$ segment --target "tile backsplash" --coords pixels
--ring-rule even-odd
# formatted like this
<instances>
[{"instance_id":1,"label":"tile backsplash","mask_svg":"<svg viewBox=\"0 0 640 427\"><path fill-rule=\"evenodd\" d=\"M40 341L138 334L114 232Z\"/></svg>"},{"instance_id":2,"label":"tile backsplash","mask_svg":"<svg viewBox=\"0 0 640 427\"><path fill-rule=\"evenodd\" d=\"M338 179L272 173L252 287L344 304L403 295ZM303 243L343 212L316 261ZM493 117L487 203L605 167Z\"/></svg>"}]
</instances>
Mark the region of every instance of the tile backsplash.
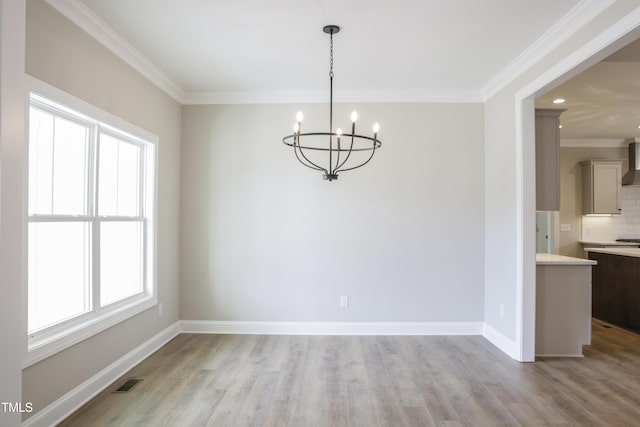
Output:
<instances>
[{"instance_id":1,"label":"tile backsplash","mask_svg":"<svg viewBox=\"0 0 640 427\"><path fill-rule=\"evenodd\" d=\"M622 186L622 214L608 217L594 217L582 216L582 240L589 241L613 241L619 238L640 238L640 186Z\"/></svg>"},{"instance_id":2,"label":"tile backsplash","mask_svg":"<svg viewBox=\"0 0 640 427\"><path fill-rule=\"evenodd\" d=\"M617 224L618 238L623 237L627 237L640 238L640 186L632 186L622 186L622 215L614 219Z\"/></svg>"}]
</instances>

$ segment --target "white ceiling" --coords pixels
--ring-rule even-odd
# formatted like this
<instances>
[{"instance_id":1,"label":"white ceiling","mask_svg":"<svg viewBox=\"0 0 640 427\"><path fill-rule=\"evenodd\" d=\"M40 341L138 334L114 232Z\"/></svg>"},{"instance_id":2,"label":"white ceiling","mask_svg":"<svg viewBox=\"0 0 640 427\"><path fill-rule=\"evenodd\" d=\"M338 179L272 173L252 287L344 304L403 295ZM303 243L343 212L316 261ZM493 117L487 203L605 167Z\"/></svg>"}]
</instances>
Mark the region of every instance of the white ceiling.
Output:
<instances>
[{"instance_id":1,"label":"white ceiling","mask_svg":"<svg viewBox=\"0 0 640 427\"><path fill-rule=\"evenodd\" d=\"M72 15L91 22L92 28L108 33L112 40L120 41L138 61L157 73L156 81L161 80L188 103L222 100L257 102L267 100L324 100L328 91L328 75L329 37L321 31L324 25L335 24L343 28L335 37L335 91L337 100L384 101L426 101L433 100L480 101L505 71L515 71L523 53L534 53L541 40L560 39L581 12L608 3L588 0L243 0L47 0L68 16Z\"/></svg>"},{"instance_id":2,"label":"white ceiling","mask_svg":"<svg viewBox=\"0 0 640 427\"><path fill-rule=\"evenodd\" d=\"M560 132L562 139L567 140L583 139L594 140L595 145L602 145L608 143L615 145L627 138L640 137L640 57L640 41L635 41L535 100L537 108L561 108L566 110L560 117L562 128ZM566 99L563 104L555 105L551 102L558 98ZM586 141L581 141L578 145L584 145Z\"/></svg>"},{"instance_id":3,"label":"white ceiling","mask_svg":"<svg viewBox=\"0 0 640 427\"><path fill-rule=\"evenodd\" d=\"M343 30L335 36L335 100L366 102L483 102L527 66L565 39L608 5L609 1L595 0L165 0L46 0L182 103L326 102L328 97L329 37L321 29L328 24L338 24ZM550 103L556 97L564 97L561 137L566 141L580 139L621 141L625 138L640 136L640 43L634 43L537 99L537 108L557 107Z\"/></svg>"}]
</instances>

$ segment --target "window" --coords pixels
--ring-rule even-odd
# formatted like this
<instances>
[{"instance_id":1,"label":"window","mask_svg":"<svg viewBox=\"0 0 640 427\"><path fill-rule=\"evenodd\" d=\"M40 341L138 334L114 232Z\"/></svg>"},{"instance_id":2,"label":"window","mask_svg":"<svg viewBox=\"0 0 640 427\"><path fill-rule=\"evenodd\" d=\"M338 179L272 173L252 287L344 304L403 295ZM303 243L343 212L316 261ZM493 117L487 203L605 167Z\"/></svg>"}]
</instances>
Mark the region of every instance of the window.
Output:
<instances>
[{"instance_id":1,"label":"window","mask_svg":"<svg viewBox=\"0 0 640 427\"><path fill-rule=\"evenodd\" d=\"M155 137L76 99L50 88L69 103L57 102L34 91L30 96L29 127L28 246L28 315L29 353L26 361L33 363L156 304L155 279L154 214Z\"/></svg>"}]
</instances>

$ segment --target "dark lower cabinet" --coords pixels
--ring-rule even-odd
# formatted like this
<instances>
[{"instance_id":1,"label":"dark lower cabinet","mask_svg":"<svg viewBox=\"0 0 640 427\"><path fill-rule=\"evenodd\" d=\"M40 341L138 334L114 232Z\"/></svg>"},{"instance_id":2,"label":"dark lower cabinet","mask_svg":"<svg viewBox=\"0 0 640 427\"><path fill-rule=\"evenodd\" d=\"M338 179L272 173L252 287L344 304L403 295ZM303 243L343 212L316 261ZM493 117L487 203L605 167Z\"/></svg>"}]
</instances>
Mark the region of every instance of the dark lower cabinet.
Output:
<instances>
[{"instance_id":1,"label":"dark lower cabinet","mask_svg":"<svg viewBox=\"0 0 640 427\"><path fill-rule=\"evenodd\" d=\"M596 318L622 327L640 332L640 257L617 255L593 252L589 252L589 258L599 263L592 267L592 316Z\"/></svg>"}]
</instances>

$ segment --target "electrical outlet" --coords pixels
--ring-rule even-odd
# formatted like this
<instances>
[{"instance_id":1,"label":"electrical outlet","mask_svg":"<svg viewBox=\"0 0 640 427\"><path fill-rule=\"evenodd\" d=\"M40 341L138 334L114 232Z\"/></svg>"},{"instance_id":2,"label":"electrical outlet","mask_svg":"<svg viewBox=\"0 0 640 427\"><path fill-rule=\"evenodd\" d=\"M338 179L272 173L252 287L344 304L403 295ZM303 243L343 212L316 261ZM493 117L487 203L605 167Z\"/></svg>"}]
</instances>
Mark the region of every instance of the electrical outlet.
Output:
<instances>
[{"instance_id":1,"label":"electrical outlet","mask_svg":"<svg viewBox=\"0 0 640 427\"><path fill-rule=\"evenodd\" d=\"M349 306L349 297L347 296L340 296L340 307L343 308L348 308Z\"/></svg>"},{"instance_id":2,"label":"electrical outlet","mask_svg":"<svg viewBox=\"0 0 640 427\"><path fill-rule=\"evenodd\" d=\"M158 312L159 316L163 316L163 311L164 313L163 307L163 303L159 303L158 306Z\"/></svg>"}]
</instances>

